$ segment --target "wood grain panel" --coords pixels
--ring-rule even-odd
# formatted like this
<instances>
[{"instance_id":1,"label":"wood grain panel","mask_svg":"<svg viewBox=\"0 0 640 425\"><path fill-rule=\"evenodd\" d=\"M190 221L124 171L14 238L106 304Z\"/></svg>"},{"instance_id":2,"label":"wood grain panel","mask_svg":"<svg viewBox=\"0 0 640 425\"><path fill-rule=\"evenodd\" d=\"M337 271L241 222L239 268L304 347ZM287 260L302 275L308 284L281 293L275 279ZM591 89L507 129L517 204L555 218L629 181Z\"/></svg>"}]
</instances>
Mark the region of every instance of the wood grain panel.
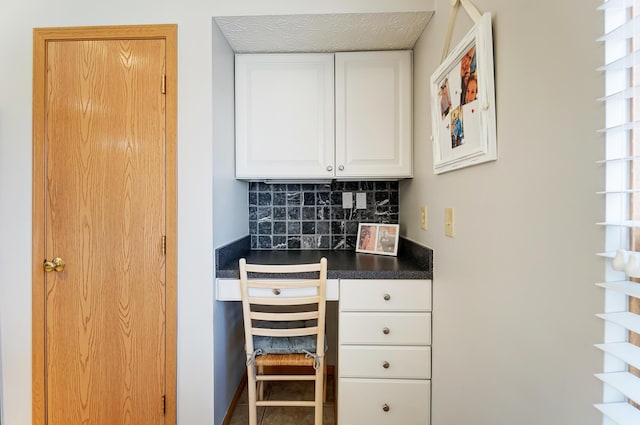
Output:
<instances>
[{"instance_id":1,"label":"wood grain panel","mask_svg":"<svg viewBox=\"0 0 640 425\"><path fill-rule=\"evenodd\" d=\"M50 424L91 423L145 424L162 423L161 398L164 393L164 336L165 282L161 238L164 232L164 103L160 88L164 65L164 41L109 40L100 41L53 42L48 44L47 157L46 249L48 259L58 255L68 262L64 272L47 274L47 378L48 419Z\"/></svg>"},{"instance_id":2,"label":"wood grain panel","mask_svg":"<svg viewBox=\"0 0 640 425\"><path fill-rule=\"evenodd\" d=\"M168 395L167 423L175 423L175 44L175 26L163 26L162 30L171 29L169 37L148 41L132 40L53 42L50 30L34 31L34 403L34 424L43 423L43 411L48 411L48 423L164 424L161 402L163 393ZM42 251L46 257L61 256L68 262L64 272L47 274L46 342L41 328L44 294L40 292ZM165 38L169 40L171 76L166 87L174 93L169 103L171 117L165 121L165 98L160 91L162 76L165 72ZM164 257L160 249L162 234L169 235L170 290L166 284ZM41 80L45 44L47 57L47 82ZM48 219L44 227L46 242L41 237L43 215ZM46 344L46 358L36 352ZM45 367L48 371L45 392L43 376ZM169 327L169 349L164 348ZM125 28L126 33L137 33L137 29ZM165 157L170 165L165 175ZM44 178L46 189L39 189ZM169 140L165 151L165 132Z\"/></svg>"}]
</instances>

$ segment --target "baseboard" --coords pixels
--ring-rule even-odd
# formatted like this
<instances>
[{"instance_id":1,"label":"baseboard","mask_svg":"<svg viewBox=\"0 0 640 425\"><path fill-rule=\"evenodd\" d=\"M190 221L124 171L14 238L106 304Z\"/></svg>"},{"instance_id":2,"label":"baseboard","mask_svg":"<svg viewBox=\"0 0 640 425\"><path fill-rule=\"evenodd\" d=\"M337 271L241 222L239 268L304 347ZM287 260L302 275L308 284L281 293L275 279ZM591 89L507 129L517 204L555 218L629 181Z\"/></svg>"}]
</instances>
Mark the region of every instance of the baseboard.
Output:
<instances>
[{"instance_id":1,"label":"baseboard","mask_svg":"<svg viewBox=\"0 0 640 425\"><path fill-rule=\"evenodd\" d=\"M232 417L239 400L246 385L247 381L247 373L245 372L242 377L233 397L228 409L222 422L221 425L230 425Z\"/></svg>"}]
</instances>

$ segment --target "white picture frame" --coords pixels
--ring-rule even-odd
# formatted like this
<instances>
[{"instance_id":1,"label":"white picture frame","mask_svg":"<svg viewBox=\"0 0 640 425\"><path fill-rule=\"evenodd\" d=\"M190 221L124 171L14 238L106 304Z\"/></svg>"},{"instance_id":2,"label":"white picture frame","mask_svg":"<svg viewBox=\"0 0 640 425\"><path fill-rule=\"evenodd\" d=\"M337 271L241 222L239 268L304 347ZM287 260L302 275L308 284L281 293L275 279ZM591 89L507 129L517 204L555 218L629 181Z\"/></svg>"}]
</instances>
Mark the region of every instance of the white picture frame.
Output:
<instances>
[{"instance_id":1,"label":"white picture frame","mask_svg":"<svg viewBox=\"0 0 640 425\"><path fill-rule=\"evenodd\" d=\"M491 17L490 13L485 13L481 18L449 54L431 76L433 167L434 173L438 174L497 159L495 98L493 52ZM475 94L472 88L475 84Z\"/></svg>"},{"instance_id":2,"label":"white picture frame","mask_svg":"<svg viewBox=\"0 0 640 425\"><path fill-rule=\"evenodd\" d=\"M359 223L357 239L356 252L376 254L382 255L397 256L399 237L399 224Z\"/></svg>"}]
</instances>

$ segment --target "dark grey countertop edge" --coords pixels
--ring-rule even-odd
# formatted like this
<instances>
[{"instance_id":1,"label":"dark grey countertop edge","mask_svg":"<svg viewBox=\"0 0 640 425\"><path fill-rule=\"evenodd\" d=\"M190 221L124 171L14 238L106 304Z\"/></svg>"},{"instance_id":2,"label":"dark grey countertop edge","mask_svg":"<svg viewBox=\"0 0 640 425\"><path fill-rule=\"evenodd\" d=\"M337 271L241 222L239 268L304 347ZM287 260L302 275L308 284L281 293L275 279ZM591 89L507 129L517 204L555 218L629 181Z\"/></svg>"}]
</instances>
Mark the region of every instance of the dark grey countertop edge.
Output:
<instances>
[{"instance_id":1,"label":"dark grey countertop edge","mask_svg":"<svg viewBox=\"0 0 640 425\"><path fill-rule=\"evenodd\" d=\"M272 264L315 262L324 256L328 259L329 266L328 279L433 279L433 253L431 249L404 238L400 238L397 257L360 253L352 251L334 250L250 250L250 236L246 236L219 248L215 250L216 262L215 278L239 278L238 265L238 260L244 257L249 262Z\"/></svg>"}]
</instances>

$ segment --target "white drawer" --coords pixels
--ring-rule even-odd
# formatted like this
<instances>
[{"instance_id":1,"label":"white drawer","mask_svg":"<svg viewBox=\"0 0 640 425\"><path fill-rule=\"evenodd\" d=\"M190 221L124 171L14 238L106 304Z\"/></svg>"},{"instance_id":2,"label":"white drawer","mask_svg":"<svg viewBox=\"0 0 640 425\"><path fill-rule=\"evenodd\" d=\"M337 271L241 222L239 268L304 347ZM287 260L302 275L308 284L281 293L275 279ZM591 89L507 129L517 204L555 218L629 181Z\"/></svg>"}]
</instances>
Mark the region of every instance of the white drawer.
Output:
<instances>
[{"instance_id":1,"label":"white drawer","mask_svg":"<svg viewBox=\"0 0 640 425\"><path fill-rule=\"evenodd\" d=\"M431 280L340 280L340 311L431 311Z\"/></svg>"},{"instance_id":2,"label":"white drawer","mask_svg":"<svg viewBox=\"0 0 640 425\"><path fill-rule=\"evenodd\" d=\"M431 379L431 347L423 347L405 346L401 347L387 346L367 346L341 345L339 353L339 377L372 378L425 379Z\"/></svg>"},{"instance_id":3,"label":"white drawer","mask_svg":"<svg viewBox=\"0 0 640 425\"><path fill-rule=\"evenodd\" d=\"M361 379L344 378L339 380L338 423L342 425L430 425L430 380L421 381L391 380ZM389 408L385 412L385 404Z\"/></svg>"},{"instance_id":4,"label":"white drawer","mask_svg":"<svg viewBox=\"0 0 640 425\"><path fill-rule=\"evenodd\" d=\"M342 312L339 317L339 336L340 344L379 345L431 345L431 313L363 313Z\"/></svg>"}]
</instances>

